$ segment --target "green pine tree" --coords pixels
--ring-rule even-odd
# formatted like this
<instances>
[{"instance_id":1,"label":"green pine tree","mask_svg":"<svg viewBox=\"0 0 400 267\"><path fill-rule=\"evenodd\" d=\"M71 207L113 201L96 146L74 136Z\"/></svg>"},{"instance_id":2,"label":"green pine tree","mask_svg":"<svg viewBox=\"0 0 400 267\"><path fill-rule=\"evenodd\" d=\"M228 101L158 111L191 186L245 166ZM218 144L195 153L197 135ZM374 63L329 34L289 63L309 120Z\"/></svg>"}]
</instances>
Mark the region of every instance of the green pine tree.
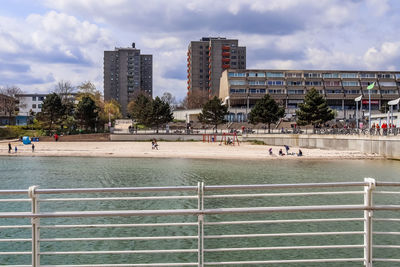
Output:
<instances>
[{"instance_id":1,"label":"green pine tree","mask_svg":"<svg viewBox=\"0 0 400 267\"><path fill-rule=\"evenodd\" d=\"M216 133L217 131L217 127L218 125L226 122L225 117L228 113L228 109L227 106L223 105L221 99L218 99L215 95L215 97L207 102L203 105L202 111L199 115L199 121L204 124L208 124L216 126L215 127Z\"/></svg>"},{"instance_id":2,"label":"green pine tree","mask_svg":"<svg viewBox=\"0 0 400 267\"><path fill-rule=\"evenodd\" d=\"M171 122L173 119L173 114L171 110L170 106L167 102L163 101L158 97L155 98L155 99L151 101L151 111L149 115L150 115L148 126L155 126L156 128L156 132L158 133L159 126L166 123Z\"/></svg>"},{"instance_id":3,"label":"green pine tree","mask_svg":"<svg viewBox=\"0 0 400 267\"><path fill-rule=\"evenodd\" d=\"M328 106L326 99L321 95L319 93L314 87L306 94L304 103L299 105L300 109L296 110L297 120L297 125L303 125L312 124L314 129L317 126L321 124L331 120L335 117L334 113Z\"/></svg>"},{"instance_id":4,"label":"green pine tree","mask_svg":"<svg viewBox=\"0 0 400 267\"><path fill-rule=\"evenodd\" d=\"M81 128L85 128L86 130L91 129L93 130L96 126L96 122L98 118L98 107L97 107L95 102L92 98L88 96L84 96L78 104L75 112L75 116Z\"/></svg>"},{"instance_id":5,"label":"green pine tree","mask_svg":"<svg viewBox=\"0 0 400 267\"><path fill-rule=\"evenodd\" d=\"M42 109L40 113L37 114L37 117L38 121L44 125L44 127L48 129L49 133L51 133L54 125L60 123L64 116L66 111L66 108L62 102L62 101L58 94L54 93L50 94L48 94L45 98L42 105Z\"/></svg>"},{"instance_id":6,"label":"green pine tree","mask_svg":"<svg viewBox=\"0 0 400 267\"><path fill-rule=\"evenodd\" d=\"M284 115L285 111L283 107L279 106L275 100L271 98L269 94L266 94L263 98L257 101L255 105L252 109L249 115L249 122L252 124L263 123L268 124L268 133L270 133L270 125L279 121Z\"/></svg>"}]
</instances>

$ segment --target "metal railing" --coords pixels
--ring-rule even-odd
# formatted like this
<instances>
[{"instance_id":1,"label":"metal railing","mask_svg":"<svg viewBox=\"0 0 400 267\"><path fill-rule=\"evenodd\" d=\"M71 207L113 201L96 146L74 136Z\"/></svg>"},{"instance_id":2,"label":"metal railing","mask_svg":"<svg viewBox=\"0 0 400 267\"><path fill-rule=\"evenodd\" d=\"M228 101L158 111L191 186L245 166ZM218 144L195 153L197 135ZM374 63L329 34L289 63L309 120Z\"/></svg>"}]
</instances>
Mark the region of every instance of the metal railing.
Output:
<instances>
[{"instance_id":1,"label":"metal railing","mask_svg":"<svg viewBox=\"0 0 400 267\"><path fill-rule=\"evenodd\" d=\"M399 253L394 253L400 246L397 238L400 234L400 218L396 218L400 209L400 182L377 182L371 178L365 178L364 182L239 185L205 185L201 183L195 186L110 188L44 189L33 186L26 190L0 190L0 264L8 266L26 266L41 267L60 266L191 266L246 265L290 263L357 263L369 267L375 262L400 262ZM384 203L380 204L373 200L373 196ZM391 188L389 192L376 188ZM373 224L380 226L376 231Z\"/></svg>"}]
</instances>

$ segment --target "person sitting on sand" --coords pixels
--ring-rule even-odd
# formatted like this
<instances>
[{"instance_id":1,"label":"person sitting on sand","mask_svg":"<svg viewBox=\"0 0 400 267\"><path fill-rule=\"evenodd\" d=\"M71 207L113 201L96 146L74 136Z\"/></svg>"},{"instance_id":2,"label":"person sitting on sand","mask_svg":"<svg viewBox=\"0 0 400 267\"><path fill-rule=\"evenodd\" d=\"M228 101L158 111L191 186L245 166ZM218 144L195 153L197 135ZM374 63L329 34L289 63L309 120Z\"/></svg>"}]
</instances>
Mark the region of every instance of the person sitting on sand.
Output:
<instances>
[{"instance_id":1,"label":"person sitting on sand","mask_svg":"<svg viewBox=\"0 0 400 267\"><path fill-rule=\"evenodd\" d=\"M299 149L298 156L303 156L303 153L301 149Z\"/></svg>"},{"instance_id":2,"label":"person sitting on sand","mask_svg":"<svg viewBox=\"0 0 400 267\"><path fill-rule=\"evenodd\" d=\"M152 141L152 149L157 149L158 151L158 145L156 140L155 137Z\"/></svg>"},{"instance_id":3,"label":"person sitting on sand","mask_svg":"<svg viewBox=\"0 0 400 267\"><path fill-rule=\"evenodd\" d=\"M269 148L268 152L269 150L269 155L272 155L273 154L272 149L272 148Z\"/></svg>"},{"instance_id":4,"label":"person sitting on sand","mask_svg":"<svg viewBox=\"0 0 400 267\"><path fill-rule=\"evenodd\" d=\"M282 150L281 148L279 151L279 155L281 156L285 155Z\"/></svg>"}]
</instances>

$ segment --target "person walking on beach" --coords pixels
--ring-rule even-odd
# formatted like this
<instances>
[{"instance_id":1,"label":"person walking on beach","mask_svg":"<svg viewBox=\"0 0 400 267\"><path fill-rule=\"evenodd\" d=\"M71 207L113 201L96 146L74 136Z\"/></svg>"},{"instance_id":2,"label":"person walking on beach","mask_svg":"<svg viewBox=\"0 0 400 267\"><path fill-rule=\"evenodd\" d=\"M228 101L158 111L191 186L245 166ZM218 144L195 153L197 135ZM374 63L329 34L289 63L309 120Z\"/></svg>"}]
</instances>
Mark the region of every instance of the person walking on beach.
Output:
<instances>
[{"instance_id":1,"label":"person walking on beach","mask_svg":"<svg viewBox=\"0 0 400 267\"><path fill-rule=\"evenodd\" d=\"M35 146L33 142L32 144L32 152L34 152L35 148Z\"/></svg>"},{"instance_id":2,"label":"person walking on beach","mask_svg":"<svg viewBox=\"0 0 400 267\"><path fill-rule=\"evenodd\" d=\"M284 145L286 151L286 155L290 155L289 154L288 152L290 148L288 147L290 146Z\"/></svg>"},{"instance_id":3,"label":"person walking on beach","mask_svg":"<svg viewBox=\"0 0 400 267\"><path fill-rule=\"evenodd\" d=\"M18 150L16 145L15 148L15 153L17 153L17 149Z\"/></svg>"},{"instance_id":4,"label":"person walking on beach","mask_svg":"<svg viewBox=\"0 0 400 267\"><path fill-rule=\"evenodd\" d=\"M8 143L8 153L11 153L12 148L11 143Z\"/></svg>"}]
</instances>

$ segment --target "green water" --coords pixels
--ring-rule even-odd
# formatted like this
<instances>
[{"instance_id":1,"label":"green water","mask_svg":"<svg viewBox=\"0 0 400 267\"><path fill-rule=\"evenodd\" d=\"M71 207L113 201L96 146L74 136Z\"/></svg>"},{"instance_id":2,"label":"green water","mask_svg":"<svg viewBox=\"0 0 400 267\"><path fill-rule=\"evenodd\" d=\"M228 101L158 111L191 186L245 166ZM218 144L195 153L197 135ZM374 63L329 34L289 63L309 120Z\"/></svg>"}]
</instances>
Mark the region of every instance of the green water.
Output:
<instances>
[{"instance_id":1,"label":"green water","mask_svg":"<svg viewBox=\"0 0 400 267\"><path fill-rule=\"evenodd\" d=\"M196 185L198 181L204 181L207 185L222 184L300 183L318 182L363 181L363 177L373 177L380 181L400 181L400 161L363 160L323 161L259 161L168 159L92 158L8 157L0 157L0 179L1 189L26 189L33 184L43 188L114 187ZM314 231L363 231L362 222L343 222L339 223L270 224L226 226L205 226L207 235L251 233L268 233ZM41 243L41 251L95 250L120 250L197 248L197 240L171 241L135 241L67 242L61 243L45 242ZM171 255L167 254L151 255L141 254L127 255L41 256L41 264L85 264L175 262L195 262L197 257L196 253ZM208 239L205 244L207 248L223 247L239 247L347 244L362 244L362 236L330 236L322 238L306 237L254 238L250 239ZM331 249L327 250L290 250L284 251L233 253L205 253L208 261L257 260L313 258L362 257L362 249ZM88 235L96 237L173 235L196 235L197 227L166 227L162 228L116 228L94 229L42 229L41 238L64 237L83 237ZM263 198L234 200L230 199L206 200L206 208L229 207L299 205L346 204L362 204L363 197L354 195L342 196L324 197L291 197ZM40 206L42 211L60 210L135 209L197 208L196 200L167 201L114 201L79 203L44 203ZM362 212L330 213L319 213L308 214L279 214L235 216L208 216L205 221L232 220L282 219L330 217L362 217ZM76 219L43 219L40 224L113 223L138 223L171 222L177 220L169 217L122 217L124 218ZM0 231L0 238L30 238L30 230L13 229ZM30 256L0 256L0 264L29 264ZM0 251L30 251L30 243L22 243L14 244L0 243ZM1 211L22 211L29 210L29 205L21 203L0 203ZM377 223L373 226L380 231L400 231L400 223ZM376 244L400 244L400 238L393 236L376 236ZM375 257L396 257L399 251L392 249L375 249ZM374 201L384 204L399 204L400 200L396 197L386 198L378 198ZM1 225L20 224L29 224L28 220L7 219L0 221ZM179 222L195 222L197 218L181 215ZM323 264L329 266L362 266L358 263ZM400 215L389 213L376 213L382 217ZM302 264L290 266L320 266L320 264ZM374 266L393 266L378 263Z\"/></svg>"}]
</instances>

